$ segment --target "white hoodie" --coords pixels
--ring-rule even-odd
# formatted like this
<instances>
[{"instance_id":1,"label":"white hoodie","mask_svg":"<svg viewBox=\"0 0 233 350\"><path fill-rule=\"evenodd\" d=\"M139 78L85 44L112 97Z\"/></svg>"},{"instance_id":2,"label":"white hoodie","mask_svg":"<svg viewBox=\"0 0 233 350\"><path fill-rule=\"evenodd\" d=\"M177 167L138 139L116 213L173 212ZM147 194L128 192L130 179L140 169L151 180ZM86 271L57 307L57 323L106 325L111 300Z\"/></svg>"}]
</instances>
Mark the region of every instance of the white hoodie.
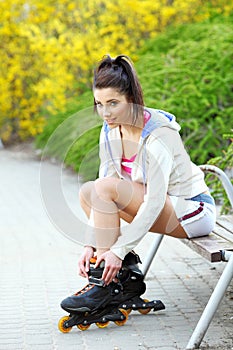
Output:
<instances>
[{"instance_id":1,"label":"white hoodie","mask_svg":"<svg viewBox=\"0 0 233 350\"><path fill-rule=\"evenodd\" d=\"M138 212L133 221L125 226L121 227L121 234L117 241L110 249L122 260L129 251L133 249L148 231L158 217L164 206L167 194L173 199L173 203L176 203L174 208L177 216L179 218L193 210L193 203L184 199L193 197L208 190L204 180L204 175L200 169L192 163L184 147L179 134L180 126L175 120L175 116L165 111L146 108L144 109L151 114L151 117L143 129L139 143L137 155L132 167L131 180L145 185L145 191L144 200L140 207ZM122 154L123 154L121 138L119 127L110 129L105 122L100 133L100 157L101 161L99 173L99 177L114 177L123 178L121 167ZM196 219L195 217L188 220L192 221Z\"/></svg>"}]
</instances>

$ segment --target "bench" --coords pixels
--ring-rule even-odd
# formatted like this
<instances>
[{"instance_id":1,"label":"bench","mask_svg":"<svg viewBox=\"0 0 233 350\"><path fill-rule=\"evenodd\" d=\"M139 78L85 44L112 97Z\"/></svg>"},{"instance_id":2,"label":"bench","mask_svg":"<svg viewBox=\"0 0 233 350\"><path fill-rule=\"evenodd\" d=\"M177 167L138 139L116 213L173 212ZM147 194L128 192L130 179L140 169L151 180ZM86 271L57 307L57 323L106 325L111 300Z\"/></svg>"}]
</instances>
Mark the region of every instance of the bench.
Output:
<instances>
[{"instance_id":1,"label":"bench","mask_svg":"<svg viewBox=\"0 0 233 350\"><path fill-rule=\"evenodd\" d=\"M203 339L223 297L233 277L233 215L223 215L218 217L215 228L211 234L207 236L190 239L182 239L181 241L203 257L212 263L221 262L225 262L226 265L206 306L195 328L185 350L198 349ZM199 167L206 173L211 173L215 175L220 179L228 197L233 209L233 187L230 180L223 171L215 166L208 165L204 165ZM142 267L142 271L145 277L155 256L164 235L156 235Z\"/></svg>"}]
</instances>

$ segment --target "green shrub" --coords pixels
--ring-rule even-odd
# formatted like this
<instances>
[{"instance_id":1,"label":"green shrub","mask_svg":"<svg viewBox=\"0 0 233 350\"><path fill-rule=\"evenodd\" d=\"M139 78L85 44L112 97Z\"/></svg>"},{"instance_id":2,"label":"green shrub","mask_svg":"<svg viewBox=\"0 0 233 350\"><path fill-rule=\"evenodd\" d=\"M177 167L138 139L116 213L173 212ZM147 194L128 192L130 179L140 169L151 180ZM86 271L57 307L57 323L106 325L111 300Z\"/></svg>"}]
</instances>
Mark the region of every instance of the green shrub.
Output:
<instances>
[{"instance_id":1,"label":"green shrub","mask_svg":"<svg viewBox=\"0 0 233 350\"><path fill-rule=\"evenodd\" d=\"M92 95L92 91L88 90L77 98L78 99L73 99L68 102L66 108L65 112L57 113L59 114L50 115L44 128L42 133L35 138L35 147L39 149L44 149L46 146L50 138L56 130L65 120L79 111L91 106L93 98ZM59 157L59 153L62 149L60 143L53 145L55 150L50 153L55 156ZM61 137L61 139L66 139L68 135L64 133ZM85 123L85 120L82 121Z\"/></svg>"},{"instance_id":2,"label":"green shrub","mask_svg":"<svg viewBox=\"0 0 233 350\"><path fill-rule=\"evenodd\" d=\"M233 55L233 34L232 19L228 19L225 23L221 17L213 22L191 24L169 29L163 34L148 43L140 53L137 68L143 87L147 105L167 110L175 114L182 127L181 133L192 160L199 164L205 163L212 157L221 155L221 149L227 145L226 141L222 139L222 134L229 132L229 125L233 125L233 97L232 93L233 81L232 63Z\"/></svg>"},{"instance_id":3,"label":"green shrub","mask_svg":"<svg viewBox=\"0 0 233 350\"><path fill-rule=\"evenodd\" d=\"M98 142L102 121L96 113L94 113L93 106L86 108L81 108L81 104L70 105L66 115L60 114L56 119L54 115L52 118L52 122L48 124L44 131L36 141L36 147L42 149L42 159L53 157L79 173L79 175L85 179L85 181L93 179L97 176L99 164L98 149ZM80 110L73 113L74 106Z\"/></svg>"},{"instance_id":4,"label":"green shrub","mask_svg":"<svg viewBox=\"0 0 233 350\"><path fill-rule=\"evenodd\" d=\"M229 144L227 148L227 149L221 151L221 156L215 157L211 159L208 163L216 166L223 170L228 176L231 180L231 181L233 185L232 173L233 175L233 129L230 134L222 135L225 139L229 140ZM222 185L220 180L216 181L216 177L209 174L207 178L208 185L212 188L214 197L217 199L222 206L221 209L221 213L223 214L227 214L231 212L233 212L233 208L231 206L230 202Z\"/></svg>"}]
</instances>

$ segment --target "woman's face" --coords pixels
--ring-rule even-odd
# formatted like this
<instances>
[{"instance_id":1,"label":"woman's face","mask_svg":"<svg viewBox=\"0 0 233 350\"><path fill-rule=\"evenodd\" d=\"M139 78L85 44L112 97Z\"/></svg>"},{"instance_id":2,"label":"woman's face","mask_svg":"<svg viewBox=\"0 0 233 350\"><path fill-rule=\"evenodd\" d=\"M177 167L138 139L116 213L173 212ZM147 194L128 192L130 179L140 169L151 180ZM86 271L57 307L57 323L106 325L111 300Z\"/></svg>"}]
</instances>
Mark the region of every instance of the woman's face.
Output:
<instances>
[{"instance_id":1,"label":"woman's face","mask_svg":"<svg viewBox=\"0 0 233 350\"><path fill-rule=\"evenodd\" d=\"M112 88L104 88L100 89L94 89L94 96L95 102L97 106L97 111L101 118L106 121L110 128L113 128L123 124L126 125L132 125L131 104L129 104L125 95L119 93L116 89Z\"/></svg>"}]
</instances>

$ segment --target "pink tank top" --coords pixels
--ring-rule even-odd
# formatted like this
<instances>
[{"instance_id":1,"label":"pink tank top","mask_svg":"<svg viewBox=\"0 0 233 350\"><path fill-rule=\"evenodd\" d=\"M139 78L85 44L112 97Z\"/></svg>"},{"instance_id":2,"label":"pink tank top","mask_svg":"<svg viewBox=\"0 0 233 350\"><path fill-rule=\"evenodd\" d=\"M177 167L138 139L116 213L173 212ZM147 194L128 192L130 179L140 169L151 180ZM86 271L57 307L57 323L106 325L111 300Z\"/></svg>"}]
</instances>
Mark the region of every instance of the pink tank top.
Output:
<instances>
[{"instance_id":1,"label":"pink tank top","mask_svg":"<svg viewBox=\"0 0 233 350\"><path fill-rule=\"evenodd\" d=\"M129 158L129 159L123 156L122 157L121 166L123 171L127 173L127 174L131 176L132 168L132 166L137 154L136 154ZM145 124L147 123L151 116L149 112L148 111L144 111L144 120Z\"/></svg>"}]
</instances>

